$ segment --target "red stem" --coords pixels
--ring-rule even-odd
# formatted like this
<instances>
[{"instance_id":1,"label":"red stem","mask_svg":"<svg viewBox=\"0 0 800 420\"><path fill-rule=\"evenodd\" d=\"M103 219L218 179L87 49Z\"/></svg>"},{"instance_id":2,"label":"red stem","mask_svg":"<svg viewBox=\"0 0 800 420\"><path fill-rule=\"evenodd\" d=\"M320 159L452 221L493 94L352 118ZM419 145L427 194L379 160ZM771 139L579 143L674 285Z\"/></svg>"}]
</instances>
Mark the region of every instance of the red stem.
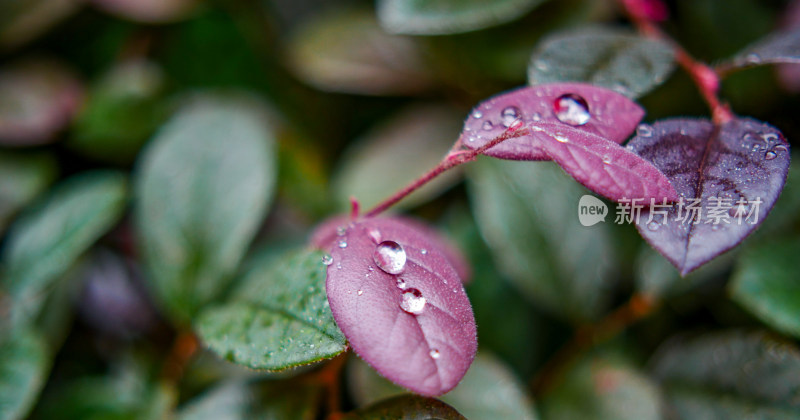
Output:
<instances>
[{"instance_id":1,"label":"red stem","mask_svg":"<svg viewBox=\"0 0 800 420\"><path fill-rule=\"evenodd\" d=\"M632 9L635 2L619 0L619 3L629 18L637 28L640 33L647 37L668 42L673 47L678 64L690 75L711 111L713 121L718 124L724 123L733 119L734 115L726 104L722 103L717 96L720 83L719 75L708 65L695 59L682 47L661 30L657 25L641 13L637 13Z\"/></svg>"},{"instance_id":2,"label":"red stem","mask_svg":"<svg viewBox=\"0 0 800 420\"><path fill-rule=\"evenodd\" d=\"M462 144L459 139L444 158L433 168L394 194L365 213L365 217L373 217L381 213L446 171L462 164L475 160L478 155L504 141L513 138L519 137L529 133L528 129L524 128L518 129L508 129L504 133L481 146L475 149L464 150L460 148Z\"/></svg>"}]
</instances>

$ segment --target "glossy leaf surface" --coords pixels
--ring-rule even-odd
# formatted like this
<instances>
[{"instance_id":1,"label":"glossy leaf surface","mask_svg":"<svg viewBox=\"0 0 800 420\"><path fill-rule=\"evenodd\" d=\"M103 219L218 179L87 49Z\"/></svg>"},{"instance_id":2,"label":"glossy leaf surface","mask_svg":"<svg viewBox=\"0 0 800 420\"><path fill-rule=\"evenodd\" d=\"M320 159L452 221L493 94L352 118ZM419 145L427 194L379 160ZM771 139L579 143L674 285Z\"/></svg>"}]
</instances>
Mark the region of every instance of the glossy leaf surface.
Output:
<instances>
[{"instance_id":1,"label":"glossy leaf surface","mask_svg":"<svg viewBox=\"0 0 800 420\"><path fill-rule=\"evenodd\" d=\"M739 53L727 62L722 64L722 66L734 68L745 67L749 67L766 64L787 63L800 64L800 27L774 32L763 39L746 47Z\"/></svg>"},{"instance_id":2,"label":"glossy leaf surface","mask_svg":"<svg viewBox=\"0 0 800 420\"><path fill-rule=\"evenodd\" d=\"M272 259L267 259L248 274L229 302L203 311L195 324L202 340L219 356L240 365L255 369L280 370L307 364L331 357L344 351L346 347L345 337L336 325L329 309L324 287L326 267L323 263L323 253L319 251L301 251L285 257L273 265Z\"/></svg>"},{"instance_id":3,"label":"glossy leaf surface","mask_svg":"<svg viewBox=\"0 0 800 420\"><path fill-rule=\"evenodd\" d=\"M707 120L673 119L659 122L640 131L627 147L651 162L667 176L684 201L671 206L656 209L652 211L643 209L634 221L640 234L684 275L738 244L758 227L774 204L784 185L789 165L789 144L777 129L752 119L736 119L723 125L718 131Z\"/></svg>"},{"instance_id":4,"label":"glossy leaf surface","mask_svg":"<svg viewBox=\"0 0 800 420\"><path fill-rule=\"evenodd\" d=\"M662 41L646 38L627 31L600 27L596 28L574 30L555 34L541 41L533 53L528 70L528 80L531 85L559 82L583 82L607 88L634 98L645 94L663 82L674 68L674 56L672 48Z\"/></svg>"},{"instance_id":5,"label":"glossy leaf surface","mask_svg":"<svg viewBox=\"0 0 800 420\"><path fill-rule=\"evenodd\" d=\"M470 304L457 273L445 255L427 235L401 219L377 218L361 220L347 226L329 251L333 259L328 267L327 292L332 314L356 353L388 379L419 394L440 395L454 388L463 377L473 360L477 347L476 328ZM400 252L389 252L384 259L378 258L388 243Z\"/></svg>"},{"instance_id":6,"label":"glossy leaf surface","mask_svg":"<svg viewBox=\"0 0 800 420\"><path fill-rule=\"evenodd\" d=\"M522 129L542 123L550 123L596 135L617 143L622 143L634 130L644 114L643 109L624 95L607 89L579 83L554 83L516 89L496 96L480 103L473 110L465 122L460 139L467 148L476 149L502 134L511 127ZM506 140L486 151L486 155L504 159L519 160L549 160L547 153L535 140L536 131L531 134ZM560 103L572 106L565 109Z\"/></svg>"}]
</instances>

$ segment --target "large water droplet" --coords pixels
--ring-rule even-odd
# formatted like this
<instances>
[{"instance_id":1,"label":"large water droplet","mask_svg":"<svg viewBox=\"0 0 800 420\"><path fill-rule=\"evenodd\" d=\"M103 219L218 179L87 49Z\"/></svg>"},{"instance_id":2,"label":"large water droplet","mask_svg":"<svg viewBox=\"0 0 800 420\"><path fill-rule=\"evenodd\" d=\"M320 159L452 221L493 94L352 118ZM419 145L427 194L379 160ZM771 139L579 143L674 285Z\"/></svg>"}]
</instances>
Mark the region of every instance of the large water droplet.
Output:
<instances>
[{"instance_id":1,"label":"large water droplet","mask_svg":"<svg viewBox=\"0 0 800 420\"><path fill-rule=\"evenodd\" d=\"M565 94L555 99L553 106L556 117L562 122L574 126L579 126L588 123L591 117L589 111L587 102L580 96L573 94Z\"/></svg>"},{"instance_id":2,"label":"large water droplet","mask_svg":"<svg viewBox=\"0 0 800 420\"><path fill-rule=\"evenodd\" d=\"M430 350L429 355L432 359L439 359L441 355L440 351L439 350L435 348Z\"/></svg>"},{"instance_id":3,"label":"large water droplet","mask_svg":"<svg viewBox=\"0 0 800 420\"><path fill-rule=\"evenodd\" d=\"M333 263L333 259L332 256L326 254L322 256L322 263L327 266L331 265Z\"/></svg>"},{"instance_id":4,"label":"large water droplet","mask_svg":"<svg viewBox=\"0 0 800 420\"><path fill-rule=\"evenodd\" d=\"M422 313L426 304L426 300L418 289L412 288L402 293L399 305L403 311L414 315L418 315Z\"/></svg>"},{"instance_id":5,"label":"large water droplet","mask_svg":"<svg viewBox=\"0 0 800 420\"><path fill-rule=\"evenodd\" d=\"M501 111L501 119L502 123L506 128L510 127L514 124L521 119L520 111L517 107L513 106L508 106Z\"/></svg>"},{"instance_id":6,"label":"large water droplet","mask_svg":"<svg viewBox=\"0 0 800 420\"><path fill-rule=\"evenodd\" d=\"M769 151L767 151L764 156L764 159L768 160L772 160L776 158L777 157L777 153L771 150Z\"/></svg>"},{"instance_id":7,"label":"large water droplet","mask_svg":"<svg viewBox=\"0 0 800 420\"><path fill-rule=\"evenodd\" d=\"M482 128L483 130L488 131L493 129L493 124L489 121L484 121Z\"/></svg>"},{"instance_id":8,"label":"large water droplet","mask_svg":"<svg viewBox=\"0 0 800 420\"><path fill-rule=\"evenodd\" d=\"M392 274L400 274L404 270L407 258L406 252L401 245L393 241L382 241L375 249L373 256L374 261L378 267L387 273Z\"/></svg>"}]
</instances>

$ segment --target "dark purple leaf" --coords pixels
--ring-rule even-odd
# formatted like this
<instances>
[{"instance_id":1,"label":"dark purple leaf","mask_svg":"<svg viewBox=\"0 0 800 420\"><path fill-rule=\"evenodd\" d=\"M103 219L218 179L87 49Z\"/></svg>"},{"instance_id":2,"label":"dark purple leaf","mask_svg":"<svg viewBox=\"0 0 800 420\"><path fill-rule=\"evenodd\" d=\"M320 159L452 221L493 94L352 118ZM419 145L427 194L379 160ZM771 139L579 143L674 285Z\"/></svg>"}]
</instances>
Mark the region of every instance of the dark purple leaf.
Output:
<instances>
[{"instance_id":1,"label":"dark purple leaf","mask_svg":"<svg viewBox=\"0 0 800 420\"><path fill-rule=\"evenodd\" d=\"M678 199L677 193L665 176L649 162L621 146L596 135L571 128L566 128L561 124L549 122L541 122L530 126L533 144L539 144L544 151L569 174L589 189L614 201L625 199L640 199L649 203L650 199L660 202L664 200L670 202Z\"/></svg>"},{"instance_id":2,"label":"dark purple leaf","mask_svg":"<svg viewBox=\"0 0 800 420\"><path fill-rule=\"evenodd\" d=\"M682 200L668 208L657 208L642 211L636 222L640 234L657 250L674 264L683 276L736 245L757 228L769 212L784 186L790 161L789 144L776 128L752 119L743 118L733 120L717 128L709 121L698 119L676 119L659 121L651 128L642 131L628 144L629 148L651 162L669 178ZM689 206L697 199L701 200L695 207L700 209L694 213Z\"/></svg>"},{"instance_id":3,"label":"dark purple leaf","mask_svg":"<svg viewBox=\"0 0 800 420\"><path fill-rule=\"evenodd\" d=\"M431 241L428 232L418 230L416 224L397 218L372 218L351 223L337 233L334 243L329 249L332 257L326 283L328 299L335 320L356 353L388 379L417 393L430 396L442 394L454 388L463 377L474 358L477 347L476 327L470 304L455 269L435 241Z\"/></svg>"},{"instance_id":4,"label":"dark purple leaf","mask_svg":"<svg viewBox=\"0 0 800 420\"><path fill-rule=\"evenodd\" d=\"M466 147L475 149L487 143L509 129L525 127L542 122L549 122L593 134L620 144L631 134L644 114L643 109L624 95L611 90L581 83L554 83L521 88L494 97L477 105L465 122L461 136L461 140ZM509 139L488 150L484 154L498 158L516 160L549 160L548 156L533 139L533 136L528 135Z\"/></svg>"},{"instance_id":5,"label":"dark purple leaf","mask_svg":"<svg viewBox=\"0 0 800 420\"><path fill-rule=\"evenodd\" d=\"M393 219L401 221L417 230L418 233L426 235L429 241L435 243L437 247L445 256L456 271L463 284L469 284L471 278L472 272L470 264L459 248L442 236L435 230L423 223L413 219L404 217L393 217ZM338 232L345 230L350 222L347 216L338 216L326 220L315 228L310 239L310 244L316 248L327 250L335 246L339 237Z\"/></svg>"}]
</instances>

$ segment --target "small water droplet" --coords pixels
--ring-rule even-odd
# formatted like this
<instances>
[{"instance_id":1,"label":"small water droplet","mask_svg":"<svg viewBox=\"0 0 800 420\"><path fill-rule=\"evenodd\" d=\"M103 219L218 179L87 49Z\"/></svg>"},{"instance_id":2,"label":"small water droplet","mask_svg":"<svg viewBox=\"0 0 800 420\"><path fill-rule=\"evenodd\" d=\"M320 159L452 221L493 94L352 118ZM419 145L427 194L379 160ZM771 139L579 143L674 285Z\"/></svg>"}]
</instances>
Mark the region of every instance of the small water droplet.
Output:
<instances>
[{"instance_id":1,"label":"small water droplet","mask_svg":"<svg viewBox=\"0 0 800 420\"><path fill-rule=\"evenodd\" d=\"M569 140L562 132L559 132L555 133L554 137L558 142L565 143L569 142Z\"/></svg>"},{"instance_id":2,"label":"small water droplet","mask_svg":"<svg viewBox=\"0 0 800 420\"><path fill-rule=\"evenodd\" d=\"M482 118L483 117L483 113L480 110L476 109L475 109L472 114L472 117L478 119Z\"/></svg>"},{"instance_id":3,"label":"small water droplet","mask_svg":"<svg viewBox=\"0 0 800 420\"><path fill-rule=\"evenodd\" d=\"M427 255L428 252L427 249L423 249L425 248L421 249L421 251L420 251L422 255Z\"/></svg>"},{"instance_id":4,"label":"small water droplet","mask_svg":"<svg viewBox=\"0 0 800 420\"><path fill-rule=\"evenodd\" d=\"M344 239L340 239L338 242L338 247L343 249L347 247L348 245L346 240Z\"/></svg>"},{"instance_id":5,"label":"small water droplet","mask_svg":"<svg viewBox=\"0 0 800 420\"><path fill-rule=\"evenodd\" d=\"M532 114L532 117L531 117L533 121L541 121L542 117L540 113L537 112L537 113Z\"/></svg>"},{"instance_id":6,"label":"small water droplet","mask_svg":"<svg viewBox=\"0 0 800 420\"><path fill-rule=\"evenodd\" d=\"M484 121L482 128L483 130L488 131L493 129L493 125L491 121Z\"/></svg>"},{"instance_id":7,"label":"small water droplet","mask_svg":"<svg viewBox=\"0 0 800 420\"><path fill-rule=\"evenodd\" d=\"M337 263L336 268L338 269L342 269L342 267L341 263Z\"/></svg>"},{"instance_id":8,"label":"small water droplet","mask_svg":"<svg viewBox=\"0 0 800 420\"><path fill-rule=\"evenodd\" d=\"M771 150L769 151L767 151L764 156L764 159L768 160L772 160L776 158L777 157L777 153Z\"/></svg>"},{"instance_id":9,"label":"small water droplet","mask_svg":"<svg viewBox=\"0 0 800 420\"><path fill-rule=\"evenodd\" d=\"M426 300L418 289L412 288L402 293L399 305L405 312L415 315L418 315L422 313L426 304Z\"/></svg>"},{"instance_id":10,"label":"small water droplet","mask_svg":"<svg viewBox=\"0 0 800 420\"><path fill-rule=\"evenodd\" d=\"M429 356L433 359L439 359L441 355L440 351L437 349L431 349L429 353Z\"/></svg>"},{"instance_id":11,"label":"small water droplet","mask_svg":"<svg viewBox=\"0 0 800 420\"><path fill-rule=\"evenodd\" d=\"M401 289L405 289L407 286L405 280L399 277L398 277L396 281L396 286Z\"/></svg>"},{"instance_id":12,"label":"small water droplet","mask_svg":"<svg viewBox=\"0 0 800 420\"><path fill-rule=\"evenodd\" d=\"M661 224L655 221L652 221L647 224L647 226L648 230L653 231L655 231L659 229L661 225Z\"/></svg>"},{"instance_id":13,"label":"small water droplet","mask_svg":"<svg viewBox=\"0 0 800 420\"><path fill-rule=\"evenodd\" d=\"M332 256L326 254L322 256L322 263L327 266L331 265L333 263L333 259Z\"/></svg>"},{"instance_id":14,"label":"small water droplet","mask_svg":"<svg viewBox=\"0 0 800 420\"><path fill-rule=\"evenodd\" d=\"M358 296L361 296L363 294L363 290L358 290L357 293Z\"/></svg>"},{"instance_id":15,"label":"small water droplet","mask_svg":"<svg viewBox=\"0 0 800 420\"><path fill-rule=\"evenodd\" d=\"M636 132L638 136L643 137L651 137L653 134L653 130L652 126L645 124L641 124L637 126Z\"/></svg>"},{"instance_id":16,"label":"small water droplet","mask_svg":"<svg viewBox=\"0 0 800 420\"><path fill-rule=\"evenodd\" d=\"M382 241L376 248L373 255L373 260L380 269L390 274L399 274L404 270L407 258L406 252L401 245L393 241Z\"/></svg>"},{"instance_id":17,"label":"small water droplet","mask_svg":"<svg viewBox=\"0 0 800 420\"><path fill-rule=\"evenodd\" d=\"M346 227L342 226L338 227L337 228L337 235L340 236L344 236L346 233Z\"/></svg>"},{"instance_id":18,"label":"small water droplet","mask_svg":"<svg viewBox=\"0 0 800 420\"><path fill-rule=\"evenodd\" d=\"M761 63L761 56L755 53L749 53L745 58L746 62L749 64L757 64Z\"/></svg>"},{"instance_id":19,"label":"small water droplet","mask_svg":"<svg viewBox=\"0 0 800 420\"><path fill-rule=\"evenodd\" d=\"M591 117L589 111L587 102L581 97L575 94L565 94L555 99L553 106L556 117L562 122L574 126L579 126L588 123Z\"/></svg>"},{"instance_id":20,"label":"small water droplet","mask_svg":"<svg viewBox=\"0 0 800 420\"><path fill-rule=\"evenodd\" d=\"M512 127L517 121L521 121L521 116L519 108L512 106L508 106L501 111L501 120L503 125L508 128Z\"/></svg>"},{"instance_id":21,"label":"small water droplet","mask_svg":"<svg viewBox=\"0 0 800 420\"><path fill-rule=\"evenodd\" d=\"M535 65L536 68L541 71L547 71L549 70L549 66L545 61L541 60L536 60Z\"/></svg>"},{"instance_id":22,"label":"small water droplet","mask_svg":"<svg viewBox=\"0 0 800 420\"><path fill-rule=\"evenodd\" d=\"M606 155L607 156L603 156L602 159L603 163L607 164L611 164L612 160L611 157Z\"/></svg>"}]
</instances>

